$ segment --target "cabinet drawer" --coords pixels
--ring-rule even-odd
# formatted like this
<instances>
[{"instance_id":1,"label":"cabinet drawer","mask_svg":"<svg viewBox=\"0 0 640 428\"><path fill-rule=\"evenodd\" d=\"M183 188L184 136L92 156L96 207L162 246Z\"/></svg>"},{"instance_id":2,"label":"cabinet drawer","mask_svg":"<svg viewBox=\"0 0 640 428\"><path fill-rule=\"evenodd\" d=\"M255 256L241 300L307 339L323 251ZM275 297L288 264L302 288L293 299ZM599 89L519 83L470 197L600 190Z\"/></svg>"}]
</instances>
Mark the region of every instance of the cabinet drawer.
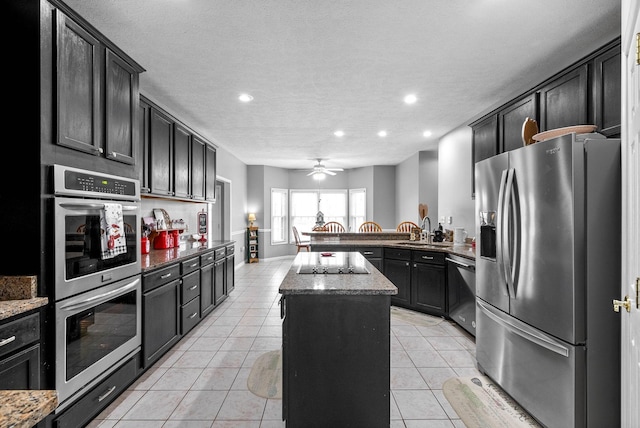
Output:
<instances>
[{"instance_id":1,"label":"cabinet drawer","mask_svg":"<svg viewBox=\"0 0 640 428\"><path fill-rule=\"evenodd\" d=\"M215 250L215 261L223 259L226 255L226 249L224 246L223 248L219 248Z\"/></svg>"},{"instance_id":2,"label":"cabinet drawer","mask_svg":"<svg viewBox=\"0 0 640 428\"><path fill-rule=\"evenodd\" d=\"M0 326L0 356L5 355L24 346L33 342L39 341L40 335L39 314L36 313L31 315L25 316Z\"/></svg>"},{"instance_id":3,"label":"cabinet drawer","mask_svg":"<svg viewBox=\"0 0 640 428\"><path fill-rule=\"evenodd\" d=\"M234 253L235 249L235 245L230 245L226 247L226 254L227 256L235 254Z\"/></svg>"},{"instance_id":4,"label":"cabinet drawer","mask_svg":"<svg viewBox=\"0 0 640 428\"><path fill-rule=\"evenodd\" d=\"M389 248L384 248L384 258L392 259L407 260L411 260L411 250L407 249Z\"/></svg>"},{"instance_id":5,"label":"cabinet drawer","mask_svg":"<svg viewBox=\"0 0 640 428\"><path fill-rule=\"evenodd\" d=\"M182 327L181 331L183 335L189 331L198 323L200 319L200 315L199 311L200 303L199 298L194 298L193 300L186 304L182 306L181 311Z\"/></svg>"},{"instance_id":6,"label":"cabinet drawer","mask_svg":"<svg viewBox=\"0 0 640 428\"><path fill-rule=\"evenodd\" d=\"M181 291L181 300L182 304L184 304L192 300L192 299L200 294L200 271L190 273L182 278Z\"/></svg>"},{"instance_id":7,"label":"cabinet drawer","mask_svg":"<svg viewBox=\"0 0 640 428\"><path fill-rule=\"evenodd\" d=\"M9 356L4 359L0 359L0 390L17 390L40 389L40 345L36 344L13 355Z\"/></svg>"},{"instance_id":8,"label":"cabinet drawer","mask_svg":"<svg viewBox=\"0 0 640 428\"><path fill-rule=\"evenodd\" d=\"M445 262L445 258L446 254L441 252L422 251L418 251L414 250L412 253L412 261L416 262L434 264L443 265L444 267Z\"/></svg>"},{"instance_id":9,"label":"cabinet drawer","mask_svg":"<svg viewBox=\"0 0 640 428\"><path fill-rule=\"evenodd\" d=\"M206 254L201 255L200 258L200 263L201 267L205 266L214 262L215 258L215 251L211 251Z\"/></svg>"},{"instance_id":10,"label":"cabinet drawer","mask_svg":"<svg viewBox=\"0 0 640 428\"><path fill-rule=\"evenodd\" d=\"M383 254L382 247L356 247L355 246L354 251L359 252L366 258L379 258L383 257Z\"/></svg>"},{"instance_id":11,"label":"cabinet drawer","mask_svg":"<svg viewBox=\"0 0 640 428\"><path fill-rule=\"evenodd\" d=\"M186 275L187 274L195 271L199 269L200 267L200 261L199 257L195 257L181 262L181 271L182 275Z\"/></svg>"},{"instance_id":12,"label":"cabinet drawer","mask_svg":"<svg viewBox=\"0 0 640 428\"><path fill-rule=\"evenodd\" d=\"M176 264L160 269L149 274L143 276L143 280L142 284L143 292L146 292L165 284L180 277L180 264Z\"/></svg>"},{"instance_id":13,"label":"cabinet drawer","mask_svg":"<svg viewBox=\"0 0 640 428\"><path fill-rule=\"evenodd\" d=\"M134 357L117 370L80 399L54 421L54 427L61 428L75 428L87 424L114 399L120 395L135 378L137 374L138 357Z\"/></svg>"}]
</instances>

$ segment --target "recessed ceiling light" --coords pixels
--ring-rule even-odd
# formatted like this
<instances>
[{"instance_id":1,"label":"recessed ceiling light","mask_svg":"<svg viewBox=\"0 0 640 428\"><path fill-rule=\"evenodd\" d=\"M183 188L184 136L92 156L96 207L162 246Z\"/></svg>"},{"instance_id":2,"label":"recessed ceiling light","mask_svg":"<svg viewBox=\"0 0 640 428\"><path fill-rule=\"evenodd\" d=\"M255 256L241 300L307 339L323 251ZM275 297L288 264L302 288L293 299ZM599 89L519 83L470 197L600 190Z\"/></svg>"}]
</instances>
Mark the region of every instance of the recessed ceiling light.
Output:
<instances>
[{"instance_id":1,"label":"recessed ceiling light","mask_svg":"<svg viewBox=\"0 0 640 428\"><path fill-rule=\"evenodd\" d=\"M244 93L237 98L240 100L240 101L245 103L249 102L253 100L253 98L251 95Z\"/></svg>"},{"instance_id":2,"label":"recessed ceiling light","mask_svg":"<svg viewBox=\"0 0 640 428\"><path fill-rule=\"evenodd\" d=\"M404 102L407 104L412 104L416 103L417 99L417 96L414 94L409 94L404 97Z\"/></svg>"},{"instance_id":3,"label":"recessed ceiling light","mask_svg":"<svg viewBox=\"0 0 640 428\"><path fill-rule=\"evenodd\" d=\"M336 137L340 137L344 136L344 132L342 130L338 130L334 132L334 134Z\"/></svg>"},{"instance_id":4,"label":"recessed ceiling light","mask_svg":"<svg viewBox=\"0 0 640 428\"><path fill-rule=\"evenodd\" d=\"M432 134L432 132L428 130L427 130L423 132L423 136L426 138L430 137Z\"/></svg>"},{"instance_id":5,"label":"recessed ceiling light","mask_svg":"<svg viewBox=\"0 0 640 428\"><path fill-rule=\"evenodd\" d=\"M380 137L385 137L387 136L387 132L383 130L379 131L377 135Z\"/></svg>"}]
</instances>

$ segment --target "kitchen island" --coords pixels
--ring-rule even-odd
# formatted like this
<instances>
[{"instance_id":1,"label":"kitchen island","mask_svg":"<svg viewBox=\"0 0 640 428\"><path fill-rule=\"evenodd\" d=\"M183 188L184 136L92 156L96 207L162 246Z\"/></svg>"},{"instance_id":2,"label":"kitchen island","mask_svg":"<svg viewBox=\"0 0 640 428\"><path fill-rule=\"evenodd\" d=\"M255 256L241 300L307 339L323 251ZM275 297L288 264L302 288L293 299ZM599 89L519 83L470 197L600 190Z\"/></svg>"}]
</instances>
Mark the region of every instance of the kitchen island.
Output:
<instances>
[{"instance_id":1,"label":"kitchen island","mask_svg":"<svg viewBox=\"0 0 640 428\"><path fill-rule=\"evenodd\" d=\"M356 252L331 253L327 256L317 252L298 254L280 287L283 324L283 419L291 427L317 427L338 426L361 427L388 427L390 420L390 296L397 293L397 288L360 254Z\"/></svg>"}]
</instances>

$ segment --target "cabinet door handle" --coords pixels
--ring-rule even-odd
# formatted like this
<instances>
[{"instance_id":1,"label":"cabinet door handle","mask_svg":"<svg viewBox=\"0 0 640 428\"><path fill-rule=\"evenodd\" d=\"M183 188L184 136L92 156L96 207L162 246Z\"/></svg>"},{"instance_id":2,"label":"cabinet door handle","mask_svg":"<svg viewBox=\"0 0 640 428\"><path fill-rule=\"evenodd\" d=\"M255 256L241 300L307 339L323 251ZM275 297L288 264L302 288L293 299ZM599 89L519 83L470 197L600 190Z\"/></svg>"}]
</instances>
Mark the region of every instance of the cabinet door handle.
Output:
<instances>
[{"instance_id":1,"label":"cabinet door handle","mask_svg":"<svg viewBox=\"0 0 640 428\"><path fill-rule=\"evenodd\" d=\"M423 256L425 255L421 256L422 259L427 260L432 260L435 258L431 256Z\"/></svg>"},{"instance_id":2,"label":"cabinet door handle","mask_svg":"<svg viewBox=\"0 0 640 428\"><path fill-rule=\"evenodd\" d=\"M363 255L373 255L373 252L371 251L367 251L363 252Z\"/></svg>"},{"instance_id":3,"label":"cabinet door handle","mask_svg":"<svg viewBox=\"0 0 640 428\"><path fill-rule=\"evenodd\" d=\"M194 263L191 265L190 266L190 267L194 267L198 266L198 262Z\"/></svg>"},{"instance_id":4,"label":"cabinet door handle","mask_svg":"<svg viewBox=\"0 0 640 428\"><path fill-rule=\"evenodd\" d=\"M110 395L116 388L116 386L112 386L103 394L98 397L98 402L102 401Z\"/></svg>"},{"instance_id":5,"label":"cabinet door handle","mask_svg":"<svg viewBox=\"0 0 640 428\"><path fill-rule=\"evenodd\" d=\"M172 273L168 273L164 275L160 275L162 276L159 278L164 279L168 278L173 275L172 274Z\"/></svg>"},{"instance_id":6,"label":"cabinet door handle","mask_svg":"<svg viewBox=\"0 0 640 428\"><path fill-rule=\"evenodd\" d=\"M414 268L417 268L417 264L415 262L413 265Z\"/></svg>"},{"instance_id":7,"label":"cabinet door handle","mask_svg":"<svg viewBox=\"0 0 640 428\"><path fill-rule=\"evenodd\" d=\"M189 288L190 291L195 290L198 286L199 285L195 285Z\"/></svg>"},{"instance_id":8,"label":"cabinet door handle","mask_svg":"<svg viewBox=\"0 0 640 428\"><path fill-rule=\"evenodd\" d=\"M410 263L408 262L406 262L405 266L410 266Z\"/></svg>"},{"instance_id":9,"label":"cabinet door handle","mask_svg":"<svg viewBox=\"0 0 640 428\"><path fill-rule=\"evenodd\" d=\"M195 312L188 317L190 319L191 319L195 318L198 314L199 313Z\"/></svg>"},{"instance_id":10,"label":"cabinet door handle","mask_svg":"<svg viewBox=\"0 0 640 428\"><path fill-rule=\"evenodd\" d=\"M8 338L0 340L0 346L3 346L8 344L12 342L16 339L16 337L15 335Z\"/></svg>"}]
</instances>

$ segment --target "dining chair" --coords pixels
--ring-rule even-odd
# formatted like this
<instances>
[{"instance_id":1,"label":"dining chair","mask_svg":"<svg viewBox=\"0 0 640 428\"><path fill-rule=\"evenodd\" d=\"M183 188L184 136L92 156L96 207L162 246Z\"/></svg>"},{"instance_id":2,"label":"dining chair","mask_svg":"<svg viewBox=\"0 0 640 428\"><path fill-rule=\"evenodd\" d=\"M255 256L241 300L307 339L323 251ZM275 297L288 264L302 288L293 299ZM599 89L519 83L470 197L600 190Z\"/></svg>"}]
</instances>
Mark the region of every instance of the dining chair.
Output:
<instances>
[{"instance_id":1,"label":"dining chair","mask_svg":"<svg viewBox=\"0 0 640 428\"><path fill-rule=\"evenodd\" d=\"M409 221L404 221L399 224L398 225L396 229L397 232L410 233L413 227L414 228L418 228L418 225L413 222Z\"/></svg>"},{"instance_id":2,"label":"dining chair","mask_svg":"<svg viewBox=\"0 0 640 428\"><path fill-rule=\"evenodd\" d=\"M296 227L292 226L294 237L297 248L297 254L301 249L305 249L308 253L310 250L310 242L308 241L302 241L300 238L299 233Z\"/></svg>"},{"instance_id":3,"label":"dining chair","mask_svg":"<svg viewBox=\"0 0 640 428\"><path fill-rule=\"evenodd\" d=\"M361 224L358 231L361 232L382 232L382 229L380 225L375 222L371 221L365 221L365 222Z\"/></svg>"},{"instance_id":4,"label":"dining chair","mask_svg":"<svg viewBox=\"0 0 640 428\"><path fill-rule=\"evenodd\" d=\"M333 221L324 224L324 226L328 232L332 232L337 233L345 232L345 230L344 226L340 223Z\"/></svg>"}]
</instances>

